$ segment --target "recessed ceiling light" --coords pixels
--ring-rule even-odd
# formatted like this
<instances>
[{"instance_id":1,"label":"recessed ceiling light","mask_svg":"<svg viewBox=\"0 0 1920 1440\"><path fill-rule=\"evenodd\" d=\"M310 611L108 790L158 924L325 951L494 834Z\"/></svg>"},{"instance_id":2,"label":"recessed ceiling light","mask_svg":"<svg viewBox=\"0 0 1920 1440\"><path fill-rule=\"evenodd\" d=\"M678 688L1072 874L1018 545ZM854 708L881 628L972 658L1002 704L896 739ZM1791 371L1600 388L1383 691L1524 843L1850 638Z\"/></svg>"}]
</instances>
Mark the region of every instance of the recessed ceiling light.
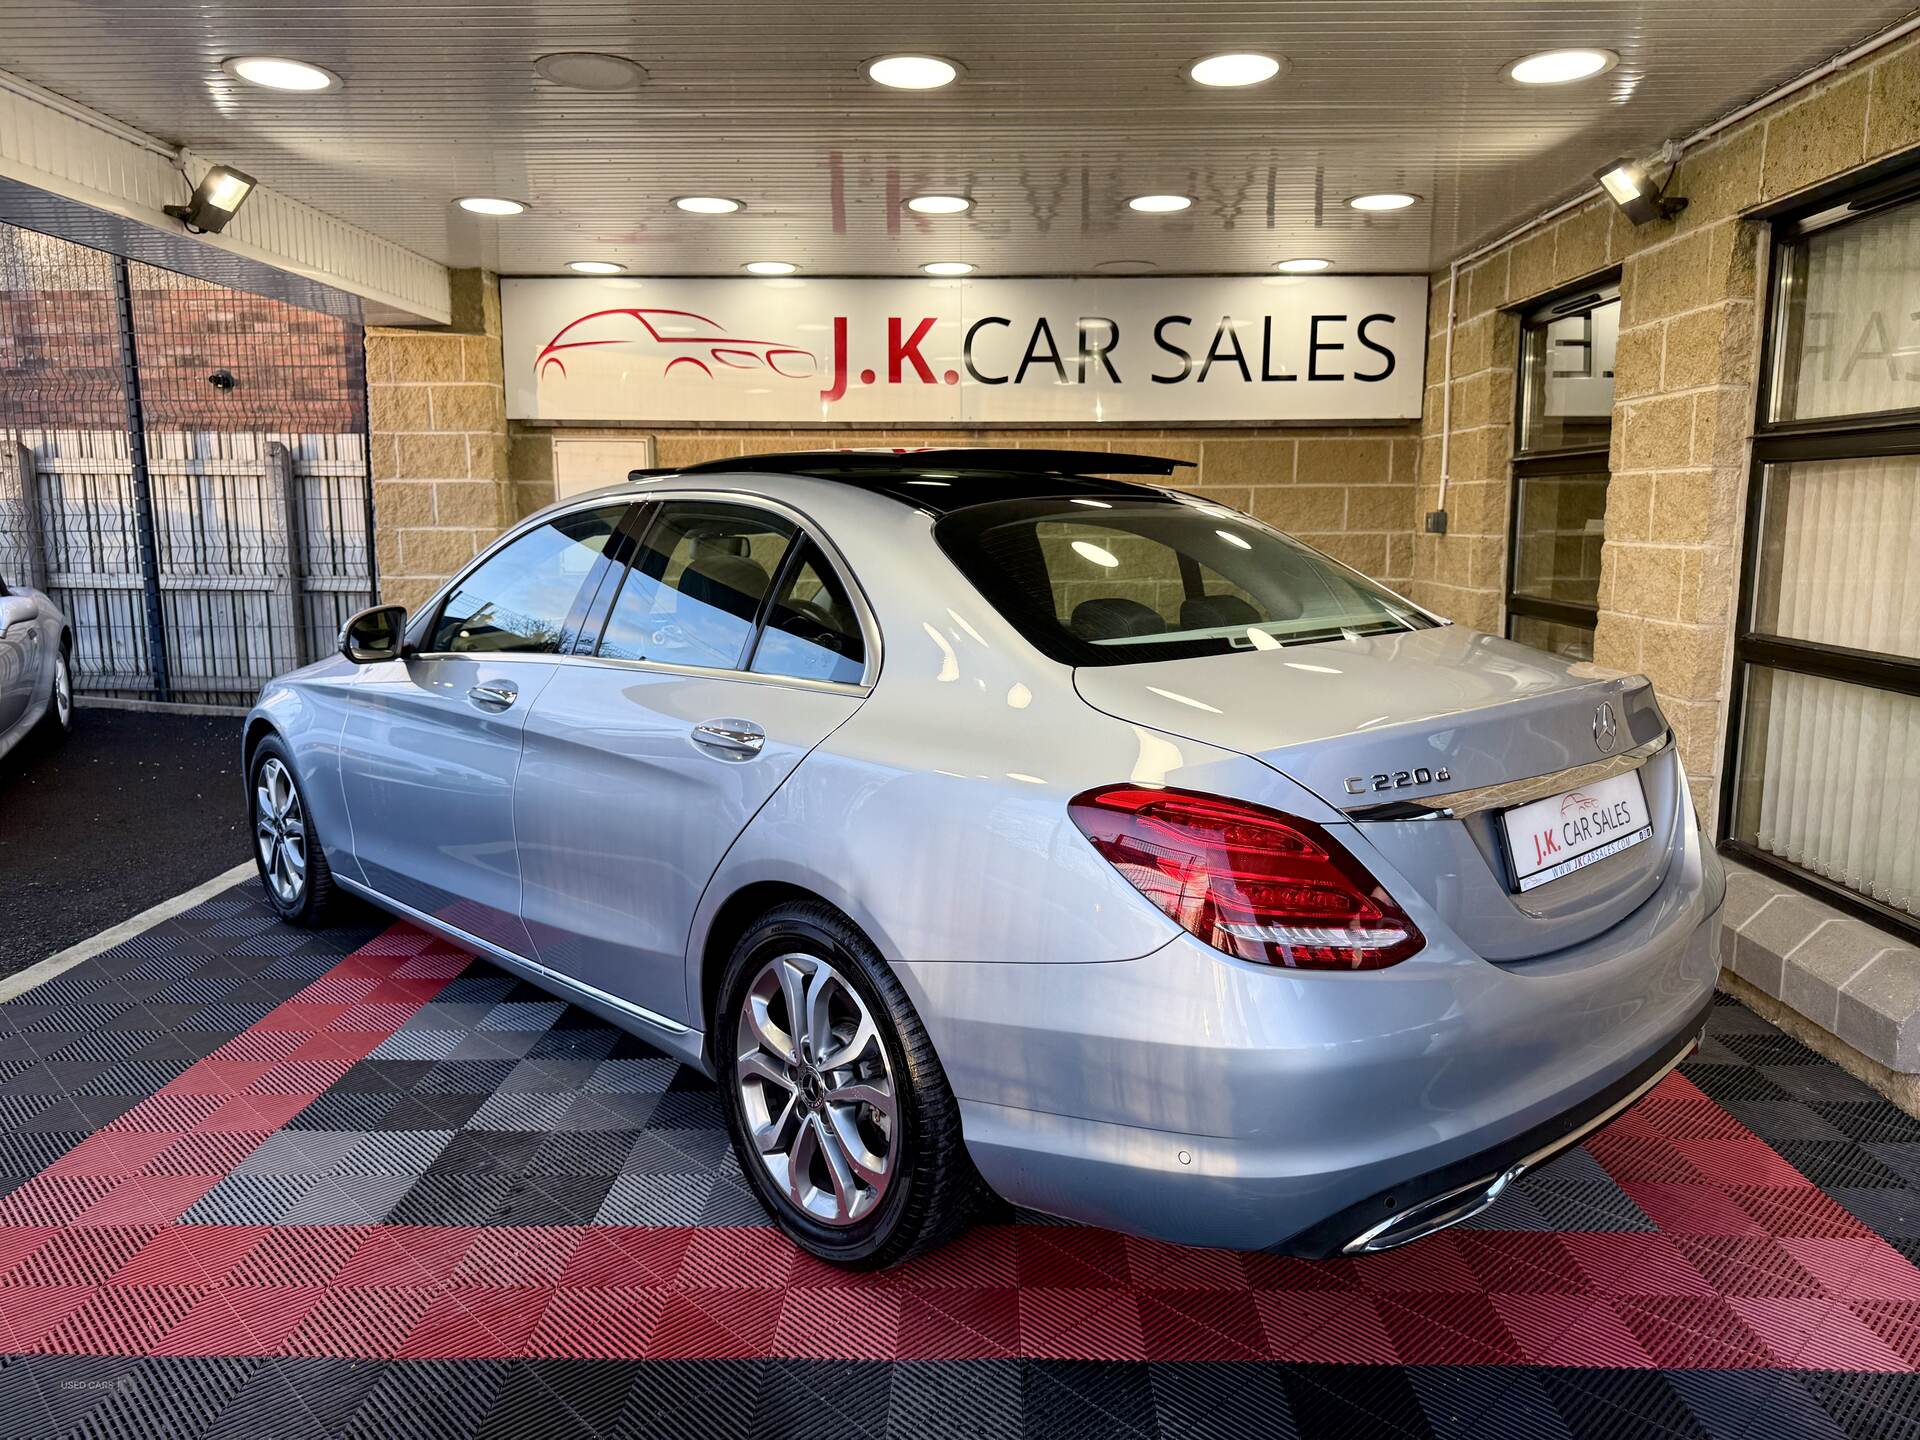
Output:
<instances>
[{"instance_id":1,"label":"recessed ceiling light","mask_svg":"<svg viewBox=\"0 0 1920 1440\"><path fill-rule=\"evenodd\" d=\"M910 197L905 202L906 208L916 213L930 215L947 215L963 213L971 209L974 202L968 196L948 194L924 194Z\"/></svg>"},{"instance_id":2,"label":"recessed ceiling light","mask_svg":"<svg viewBox=\"0 0 1920 1440\"><path fill-rule=\"evenodd\" d=\"M592 275L608 275L622 273L627 267L614 262L595 260L578 260L568 263L568 268L578 273Z\"/></svg>"},{"instance_id":3,"label":"recessed ceiling light","mask_svg":"<svg viewBox=\"0 0 1920 1440\"><path fill-rule=\"evenodd\" d=\"M1277 262L1275 268L1284 273L1314 273L1329 269L1332 261L1322 258L1301 257L1284 260Z\"/></svg>"},{"instance_id":4,"label":"recessed ceiling light","mask_svg":"<svg viewBox=\"0 0 1920 1440\"><path fill-rule=\"evenodd\" d=\"M1348 206L1359 211L1372 212L1393 211L1407 208L1417 203L1420 197L1407 192L1381 192L1352 196L1347 201Z\"/></svg>"},{"instance_id":5,"label":"recessed ceiling light","mask_svg":"<svg viewBox=\"0 0 1920 1440\"><path fill-rule=\"evenodd\" d=\"M523 202L513 199L497 197L471 196L458 199L456 204L465 211L486 216L501 217L517 215L526 211L529 207Z\"/></svg>"},{"instance_id":6,"label":"recessed ceiling light","mask_svg":"<svg viewBox=\"0 0 1920 1440\"><path fill-rule=\"evenodd\" d=\"M1098 272L1123 274L1134 273L1142 273L1156 268L1156 263L1150 260L1128 259L1119 259L1099 262L1093 267Z\"/></svg>"},{"instance_id":7,"label":"recessed ceiling light","mask_svg":"<svg viewBox=\"0 0 1920 1440\"><path fill-rule=\"evenodd\" d=\"M938 277L954 277L967 275L973 273L976 267L971 263L959 261L941 261L924 264L920 268L926 275Z\"/></svg>"},{"instance_id":8,"label":"recessed ceiling light","mask_svg":"<svg viewBox=\"0 0 1920 1440\"><path fill-rule=\"evenodd\" d=\"M715 196L681 196L673 199L671 204L684 212L707 215L731 214L744 209L744 203L737 199Z\"/></svg>"},{"instance_id":9,"label":"recessed ceiling light","mask_svg":"<svg viewBox=\"0 0 1920 1440\"><path fill-rule=\"evenodd\" d=\"M329 70L307 62L281 57L258 55L231 56L221 62L221 68L230 76L254 87L287 92L317 93L339 89L342 85L341 77Z\"/></svg>"},{"instance_id":10,"label":"recessed ceiling light","mask_svg":"<svg viewBox=\"0 0 1920 1440\"><path fill-rule=\"evenodd\" d=\"M867 62L865 68L868 77L876 83L889 88L923 90L939 88L951 83L957 78L959 68L956 63L941 57L917 54L902 54L878 57Z\"/></svg>"},{"instance_id":11,"label":"recessed ceiling light","mask_svg":"<svg viewBox=\"0 0 1920 1440\"><path fill-rule=\"evenodd\" d=\"M746 263L743 267L747 272L755 275L770 276L790 275L797 272L798 266L790 262L774 260L763 260Z\"/></svg>"},{"instance_id":12,"label":"recessed ceiling light","mask_svg":"<svg viewBox=\"0 0 1920 1440\"><path fill-rule=\"evenodd\" d=\"M646 77L646 71L635 62L617 55L586 51L554 53L540 57L533 63L536 73L553 84L582 91L608 93L636 88Z\"/></svg>"},{"instance_id":13,"label":"recessed ceiling light","mask_svg":"<svg viewBox=\"0 0 1920 1440\"><path fill-rule=\"evenodd\" d=\"M1236 52L1213 55L1193 63L1187 70L1188 77L1198 84L1210 87L1235 88L1257 85L1273 78L1284 68L1284 62L1278 57L1256 52Z\"/></svg>"},{"instance_id":14,"label":"recessed ceiling light","mask_svg":"<svg viewBox=\"0 0 1920 1440\"><path fill-rule=\"evenodd\" d=\"M1168 213L1181 211L1190 207L1194 201L1189 196L1176 194L1150 194L1131 197L1127 202L1128 207L1136 211L1147 213Z\"/></svg>"},{"instance_id":15,"label":"recessed ceiling light","mask_svg":"<svg viewBox=\"0 0 1920 1440\"><path fill-rule=\"evenodd\" d=\"M1503 69L1504 76L1518 85L1541 86L1565 84L1605 73L1618 65L1619 55L1611 50L1581 48L1540 52L1516 60Z\"/></svg>"}]
</instances>

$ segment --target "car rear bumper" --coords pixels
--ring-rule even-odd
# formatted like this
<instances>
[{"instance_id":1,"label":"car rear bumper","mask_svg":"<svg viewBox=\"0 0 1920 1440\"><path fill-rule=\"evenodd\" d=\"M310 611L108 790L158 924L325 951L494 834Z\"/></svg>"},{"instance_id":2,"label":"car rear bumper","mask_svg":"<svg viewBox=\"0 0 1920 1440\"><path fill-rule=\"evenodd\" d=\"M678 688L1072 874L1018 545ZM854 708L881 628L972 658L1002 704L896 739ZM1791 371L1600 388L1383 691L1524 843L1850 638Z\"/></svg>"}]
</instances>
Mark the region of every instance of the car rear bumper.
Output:
<instances>
[{"instance_id":1,"label":"car rear bumper","mask_svg":"<svg viewBox=\"0 0 1920 1440\"><path fill-rule=\"evenodd\" d=\"M1288 1254L1323 1259L1338 1253L1370 1253L1407 1243L1468 1218L1493 1204L1510 1184L1603 1129L1653 1090L1701 1042L1713 1002L1708 998L1667 1053L1658 1053L1577 1105L1505 1142L1384 1190L1290 1237L1281 1247Z\"/></svg>"},{"instance_id":2,"label":"car rear bumper","mask_svg":"<svg viewBox=\"0 0 1920 1440\"><path fill-rule=\"evenodd\" d=\"M1389 970L1351 975L1276 971L1231 960L1186 936L1139 960L1093 965L948 964L902 967L959 1099L968 1147L986 1182L1007 1200L1039 1211L1182 1243L1327 1255L1399 1211L1498 1175L1609 1108L1690 1046L1700 1030L1718 969L1719 894L1690 845L1686 865L1633 915L1596 940L1536 961L1501 966L1436 946Z\"/></svg>"}]
</instances>

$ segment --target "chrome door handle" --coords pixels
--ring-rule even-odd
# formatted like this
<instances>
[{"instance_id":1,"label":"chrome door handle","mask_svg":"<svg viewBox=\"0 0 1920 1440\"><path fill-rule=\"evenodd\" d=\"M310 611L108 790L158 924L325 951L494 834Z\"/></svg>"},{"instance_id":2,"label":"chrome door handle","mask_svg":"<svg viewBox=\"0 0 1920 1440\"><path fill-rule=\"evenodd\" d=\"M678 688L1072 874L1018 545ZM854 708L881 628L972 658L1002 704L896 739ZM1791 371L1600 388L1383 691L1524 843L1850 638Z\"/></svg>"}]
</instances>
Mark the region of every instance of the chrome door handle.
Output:
<instances>
[{"instance_id":1,"label":"chrome door handle","mask_svg":"<svg viewBox=\"0 0 1920 1440\"><path fill-rule=\"evenodd\" d=\"M736 719L720 719L697 724L691 731L695 744L736 755L749 756L759 754L767 738L763 729L751 721Z\"/></svg>"},{"instance_id":2,"label":"chrome door handle","mask_svg":"<svg viewBox=\"0 0 1920 1440\"><path fill-rule=\"evenodd\" d=\"M509 685L478 684L468 689L468 698L482 709L503 710L510 707L517 699L518 689Z\"/></svg>"}]
</instances>

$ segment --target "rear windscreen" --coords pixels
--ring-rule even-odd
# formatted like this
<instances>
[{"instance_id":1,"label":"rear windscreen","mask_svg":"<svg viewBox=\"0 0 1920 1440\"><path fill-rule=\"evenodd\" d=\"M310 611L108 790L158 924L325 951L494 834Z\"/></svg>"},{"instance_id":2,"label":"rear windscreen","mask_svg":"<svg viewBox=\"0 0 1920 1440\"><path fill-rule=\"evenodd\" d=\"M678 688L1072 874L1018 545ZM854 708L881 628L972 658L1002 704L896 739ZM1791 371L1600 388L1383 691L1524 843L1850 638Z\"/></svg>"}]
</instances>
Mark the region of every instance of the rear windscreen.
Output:
<instances>
[{"instance_id":1,"label":"rear windscreen","mask_svg":"<svg viewBox=\"0 0 1920 1440\"><path fill-rule=\"evenodd\" d=\"M1434 620L1357 574L1238 511L1194 500L1097 499L1079 496L1023 500L969 507L940 520L934 534L946 552L982 593L1039 648L1055 658L1075 665L1107 665L1291 645L1430 627Z\"/></svg>"}]
</instances>

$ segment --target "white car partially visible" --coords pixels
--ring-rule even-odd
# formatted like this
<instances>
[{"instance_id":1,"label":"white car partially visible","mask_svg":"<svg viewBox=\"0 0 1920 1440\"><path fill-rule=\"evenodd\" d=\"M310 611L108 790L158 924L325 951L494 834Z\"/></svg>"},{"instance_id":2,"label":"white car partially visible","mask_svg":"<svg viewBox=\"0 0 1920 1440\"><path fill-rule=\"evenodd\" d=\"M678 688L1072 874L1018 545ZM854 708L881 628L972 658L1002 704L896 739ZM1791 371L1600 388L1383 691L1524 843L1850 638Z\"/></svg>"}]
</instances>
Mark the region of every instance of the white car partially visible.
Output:
<instances>
[{"instance_id":1,"label":"white car partially visible","mask_svg":"<svg viewBox=\"0 0 1920 1440\"><path fill-rule=\"evenodd\" d=\"M42 731L51 740L63 739L73 729L72 632L61 612L45 593L19 585L11 585L0 575L0 756L4 756L30 736Z\"/></svg>"}]
</instances>

